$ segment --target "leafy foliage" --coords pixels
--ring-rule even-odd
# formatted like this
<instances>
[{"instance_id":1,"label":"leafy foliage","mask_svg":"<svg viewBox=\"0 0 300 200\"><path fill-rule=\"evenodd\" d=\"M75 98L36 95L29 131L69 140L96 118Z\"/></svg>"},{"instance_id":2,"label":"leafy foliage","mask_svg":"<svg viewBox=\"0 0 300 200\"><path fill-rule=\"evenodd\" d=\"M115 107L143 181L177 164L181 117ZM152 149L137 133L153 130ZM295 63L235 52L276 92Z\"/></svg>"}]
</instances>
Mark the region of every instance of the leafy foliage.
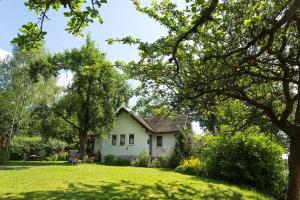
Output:
<instances>
[{"instance_id":1,"label":"leafy foliage","mask_svg":"<svg viewBox=\"0 0 300 200\"><path fill-rule=\"evenodd\" d=\"M11 157L14 160L25 160L32 155L34 155L38 156L42 158L45 158L49 156L54 156L58 153L62 151L67 147L67 143L59 140L57 139L49 138L48 140L44 140L42 137L38 136L31 137L25 136L16 136L12 141L10 145L10 149Z\"/></svg>"},{"instance_id":2,"label":"leafy foliage","mask_svg":"<svg viewBox=\"0 0 300 200\"><path fill-rule=\"evenodd\" d=\"M192 114L195 119L200 118L203 113L213 107L215 103L233 99L244 103L253 110L258 110L266 119L289 137L290 141L290 176L288 195L288 199L299 199L300 187L298 183L300 171L300 150L298 146L300 139L300 113L299 46L300 17L299 19L300 2L296 0L271 1L267 0L251 1L244 0L238 1L224 1L213 0L205 1L187 1L186 7L182 8L170 1L155 1L150 6L144 7L138 2L134 3L138 10L147 15L166 27L168 34L151 43L126 37L115 41L121 41L130 45L134 43L139 45L141 59L137 62L131 62L123 68L134 77L141 81L144 95L159 99L170 108L179 108Z\"/></svg>"},{"instance_id":3,"label":"leafy foliage","mask_svg":"<svg viewBox=\"0 0 300 200\"><path fill-rule=\"evenodd\" d=\"M181 161L180 165L176 167L175 171L188 174L201 175L203 175L205 173L205 169L204 164L200 159L195 157L190 157L192 158L186 159Z\"/></svg>"},{"instance_id":4,"label":"leafy foliage","mask_svg":"<svg viewBox=\"0 0 300 200\"><path fill-rule=\"evenodd\" d=\"M227 181L232 183L252 186L258 190L272 195L277 198L283 198L286 190L287 178L285 162L282 157L284 150L281 146L273 142L267 137L261 134L247 134L239 133L231 137L211 136L206 136L204 147L202 151L202 158L205 164L206 173L210 177Z\"/></svg>"},{"instance_id":5,"label":"leafy foliage","mask_svg":"<svg viewBox=\"0 0 300 200\"><path fill-rule=\"evenodd\" d=\"M71 126L78 134L80 146L81 160L87 154L87 133L91 132L99 134L106 134L112 127L114 122L116 109L127 103L131 95L131 91L126 81L126 76L118 73L118 72L109 61L105 59L105 55L97 48L95 43L88 35L85 45L78 49L73 49L47 57L45 60L41 59L31 63L30 68L31 74L33 78L40 74L46 79L53 75L57 75L59 70L68 70L72 72L74 76L71 84L67 87L63 96L61 96L54 107L54 113ZM46 63L42 66L40 63Z\"/></svg>"},{"instance_id":6,"label":"leafy foliage","mask_svg":"<svg viewBox=\"0 0 300 200\"><path fill-rule=\"evenodd\" d=\"M35 0L26 0L25 4L31 12L32 11L39 16L37 22L29 22L20 28L20 32L12 41L12 43L17 45L23 50L29 50L38 48L41 40L43 40L47 32L44 31L44 25L46 20L49 20L47 13L52 10L57 11L62 8L64 8L64 17L69 18L66 29L64 29L73 35L82 35L82 31L90 24L96 20L100 23L103 23L102 17L100 15L99 10L101 6L108 2L105 0L91 0L87 1L79 0L47 0L43 1Z\"/></svg>"},{"instance_id":7,"label":"leafy foliage","mask_svg":"<svg viewBox=\"0 0 300 200\"><path fill-rule=\"evenodd\" d=\"M30 134L29 131L30 124L33 120L31 118L32 109L34 109L37 104L43 103L49 105L53 105L57 91L56 82L51 76L47 81L42 81L40 76L36 76L36 81L31 80L28 74L27 65L35 60L44 58L47 54L42 45L39 49L25 53L20 51L18 48L14 48L13 57L10 58L0 63L1 69L0 82L4 84L0 88L0 96L1 100L0 105L0 121L1 131L8 139L8 144L12 137L17 134ZM9 152L7 147L5 150L5 155ZM5 157L5 162L8 160Z\"/></svg>"}]
</instances>

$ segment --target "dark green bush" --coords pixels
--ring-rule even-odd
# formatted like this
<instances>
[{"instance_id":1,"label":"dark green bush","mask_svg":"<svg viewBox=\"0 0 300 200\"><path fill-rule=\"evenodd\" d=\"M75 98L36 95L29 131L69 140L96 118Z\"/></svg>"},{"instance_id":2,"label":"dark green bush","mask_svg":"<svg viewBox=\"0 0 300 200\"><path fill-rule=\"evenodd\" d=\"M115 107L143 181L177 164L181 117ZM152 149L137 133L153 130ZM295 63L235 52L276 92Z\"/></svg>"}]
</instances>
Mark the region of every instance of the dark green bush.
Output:
<instances>
[{"instance_id":1,"label":"dark green bush","mask_svg":"<svg viewBox=\"0 0 300 200\"><path fill-rule=\"evenodd\" d=\"M282 156L284 149L279 145L271 140L263 134L245 134L239 133L231 137L211 136L206 137L204 147L202 150L202 158L205 163L207 175L212 178L220 179L229 182L241 185L246 185L251 186L262 192L273 195L277 199L281 198L286 188L286 179L287 181L285 162Z\"/></svg>"},{"instance_id":2,"label":"dark green bush","mask_svg":"<svg viewBox=\"0 0 300 200\"><path fill-rule=\"evenodd\" d=\"M10 145L10 147L11 159L16 160L24 160L31 156L31 155L35 155L44 158L51 156L64 150L67 145L66 142L61 141L57 139L50 138L46 140L45 141L42 137L36 136L32 137L22 136L18 136L14 138L13 139Z\"/></svg>"},{"instance_id":3,"label":"dark green bush","mask_svg":"<svg viewBox=\"0 0 300 200\"><path fill-rule=\"evenodd\" d=\"M122 158L118 157L120 158L115 159L115 165L120 166L130 166L130 160Z\"/></svg>"},{"instance_id":4,"label":"dark green bush","mask_svg":"<svg viewBox=\"0 0 300 200\"><path fill-rule=\"evenodd\" d=\"M115 155L109 155L105 156L104 160L105 164L109 165L124 166L130 166L130 160L124 158L118 157L113 156Z\"/></svg>"},{"instance_id":5,"label":"dark green bush","mask_svg":"<svg viewBox=\"0 0 300 200\"><path fill-rule=\"evenodd\" d=\"M104 159L104 163L108 165L114 165L115 161L115 156L113 155L106 155Z\"/></svg>"}]
</instances>

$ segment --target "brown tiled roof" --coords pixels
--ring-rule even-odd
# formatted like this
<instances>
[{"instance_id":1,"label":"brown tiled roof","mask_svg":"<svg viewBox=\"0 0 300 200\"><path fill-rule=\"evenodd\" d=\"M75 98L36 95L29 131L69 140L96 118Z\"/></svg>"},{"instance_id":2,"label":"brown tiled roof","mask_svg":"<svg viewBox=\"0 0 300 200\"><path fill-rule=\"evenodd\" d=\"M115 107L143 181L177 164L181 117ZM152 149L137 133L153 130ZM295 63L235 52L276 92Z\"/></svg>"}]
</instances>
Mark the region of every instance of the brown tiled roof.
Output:
<instances>
[{"instance_id":1,"label":"brown tiled roof","mask_svg":"<svg viewBox=\"0 0 300 200\"><path fill-rule=\"evenodd\" d=\"M175 117L169 118L162 118L152 117L154 118L148 117L141 117L137 115L134 114L125 108L123 107L119 110L118 115L122 112L126 112L130 114L133 119L134 119L150 132L157 133L182 132L188 125L188 117L185 115L179 115Z\"/></svg>"},{"instance_id":2,"label":"brown tiled roof","mask_svg":"<svg viewBox=\"0 0 300 200\"><path fill-rule=\"evenodd\" d=\"M183 131L186 127L187 123L187 116L182 115L171 118L144 118L145 121L158 133L178 132L179 132Z\"/></svg>"}]
</instances>

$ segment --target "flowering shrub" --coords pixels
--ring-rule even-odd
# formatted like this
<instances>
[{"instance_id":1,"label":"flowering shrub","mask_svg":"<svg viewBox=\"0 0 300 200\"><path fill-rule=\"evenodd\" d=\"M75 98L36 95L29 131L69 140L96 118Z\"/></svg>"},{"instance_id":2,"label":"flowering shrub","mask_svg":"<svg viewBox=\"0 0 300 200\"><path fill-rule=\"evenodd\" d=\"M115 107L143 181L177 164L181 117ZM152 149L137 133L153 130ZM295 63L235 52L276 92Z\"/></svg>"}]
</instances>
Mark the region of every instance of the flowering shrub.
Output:
<instances>
[{"instance_id":1,"label":"flowering shrub","mask_svg":"<svg viewBox=\"0 0 300 200\"><path fill-rule=\"evenodd\" d=\"M181 161L180 165L177 167L176 167L175 171L183 173L191 174L200 175L204 173L204 165L199 158L193 157L192 158Z\"/></svg>"}]
</instances>

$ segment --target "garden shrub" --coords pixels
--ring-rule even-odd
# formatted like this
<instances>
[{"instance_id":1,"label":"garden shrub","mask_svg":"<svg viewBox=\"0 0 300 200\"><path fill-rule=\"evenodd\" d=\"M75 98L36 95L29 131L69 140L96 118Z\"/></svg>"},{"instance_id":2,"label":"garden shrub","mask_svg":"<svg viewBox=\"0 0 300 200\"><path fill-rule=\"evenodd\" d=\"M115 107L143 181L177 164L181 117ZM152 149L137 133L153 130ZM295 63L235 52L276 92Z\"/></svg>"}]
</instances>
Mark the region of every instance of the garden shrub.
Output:
<instances>
[{"instance_id":1,"label":"garden shrub","mask_svg":"<svg viewBox=\"0 0 300 200\"><path fill-rule=\"evenodd\" d=\"M131 161L127 159L120 157L116 157L113 155L106 155L104 159L105 164L109 165L124 166L129 166L131 165Z\"/></svg>"},{"instance_id":2,"label":"garden shrub","mask_svg":"<svg viewBox=\"0 0 300 200\"><path fill-rule=\"evenodd\" d=\"M176 152L176 148L175 150L170 150L167 156L162 158L163 162L163 166L168 168L172 168L175 169L180 163L180 162L184 157L179 156Z\"/></svg>"},{"instance_id":3,"label":"garden shrub","mask_svg":"<svg viewBox=\"0 0 300 200\"><path fill-rule=\"evenodd\" d=\"M144 151L140 154L139 159L139 166L142 167L148 167L150 163L151 159L150 155L146 152Z\"/></svg>"},{"instance_id":4,"label":"garden shrub","mask_svg":"<svg viewBox=\"0 0 300 200\"><path fill-rule=\"evenodd\" d=\"M204 165L203 162L201 162L199 158L193 157L192 158L181 161L180 165L177 167L176 167L175 171L188 174L201 175L203 175L205 171Z\"/></svg>"},{"instance_id":5,"label":"garden shrub","mask_svg":"<svg viewBox=\"0 0 300 200\"><path fill-rule=\"evenodd\" d=\"M130 160L130 166L138 167L139 165L139 159L137 158L133 158L135 159Z\"/></svg>"},{"instance_id":6,"label":"garden shrub","mask_svg":"<svg viewBox=\"0 0 300 200\"><path fill-rule=\"evenodd\" d=\"M202 150L202 157L205 163L207 173L209 177L224 180L235 184L251 186L262 192L273 195L276 199L283 198L282 196L285 192L287 181L285 161L282 157L284 150L281 146L271 140L263 134L247 134L238 133L235 135L230 137L212 136L207 136L205 140L205 144Z\"/></svg>"},{"instance_id":7,"label":"garden shrub","mask_svg":"<svg viewBox=\"0 0 300 200\"><path fill-rule=\"evenodd\" d=\"M120 166L130 166L130 160L119 157L116 159L115 160L115 165Z\"/></svg>"},{"instance_id":8,"label":"garden shrub","mask_svg":"<svg viewBox=\"0 0 300 200\"><path fill-rule=\"evenodd\" d=\"M149 166L149 167L154 168L161 168L162 166L161 159L159 158L155 158L151 160Z\"/></svg>"},{"instance_id":9,"label":"garden shrub","mask_svg":"<svg viewBox=\"0 0 300 200\"><path fill-rule=\"evenodd\" d=\"M65 151L60 151L62 152L58 153L58 160L61 161L68 161L69 157L69 153Z\"/></svg>"},{"instance_id":10,"label":"garden shrub","mask_svg":"<svg viewBox=\"0 0 300 200\"><path fill-rule=\"evenodd\" d=\"M93 162L93 160L87 155L84 156L82 161L84 162L82 163L88 164Z\"/></svg>"},{"instance_id":11,"label":"garden shrub","mask_svg":"<svg viewBox=\"0 0 300 200\"><path fill-rule=\"evenodd\" d=\"M46 158L47 161L58 161L58 153L57 155L56 153L52 155L47 157Z\"/></svg>"},{"instance_id":12,"label":"garden shrub","mask_svg":"<svg viewBox=\"0 0 300 200\"><path fill-rule=\"evenodd\" d=\"M113 155L106 155L104 159L104 163L108 165L114 165L115 161L115 156Z\"/></svg>"},{"instance_id":13,"label":"garden shrub","mask_svg":"<svg viewBox=\"0 0 300 200\"><path fill-rule=\"evenodd\" d=\"M61 151L63 152L55 153L47 157L46 156L46 160L51 161L68 161L69 157L69 153L65 151Z\"/></svg>"},{"instance_id":14,"label":"garden shrub","mask_svg":"<svg viewBox=\"0 0 300 200\"><path fill-rule=\"evenodd\" d=\"M57 139L50 138L46 140L39 136L30 137L26 136L16 136L11 142L10 147L11 159L16 160L24 160L31 155L35 155L43 158L51 156L56 153L58 153L63 150L67 145L67 143L59 140Z\"/></svg>"}]
</instances>

